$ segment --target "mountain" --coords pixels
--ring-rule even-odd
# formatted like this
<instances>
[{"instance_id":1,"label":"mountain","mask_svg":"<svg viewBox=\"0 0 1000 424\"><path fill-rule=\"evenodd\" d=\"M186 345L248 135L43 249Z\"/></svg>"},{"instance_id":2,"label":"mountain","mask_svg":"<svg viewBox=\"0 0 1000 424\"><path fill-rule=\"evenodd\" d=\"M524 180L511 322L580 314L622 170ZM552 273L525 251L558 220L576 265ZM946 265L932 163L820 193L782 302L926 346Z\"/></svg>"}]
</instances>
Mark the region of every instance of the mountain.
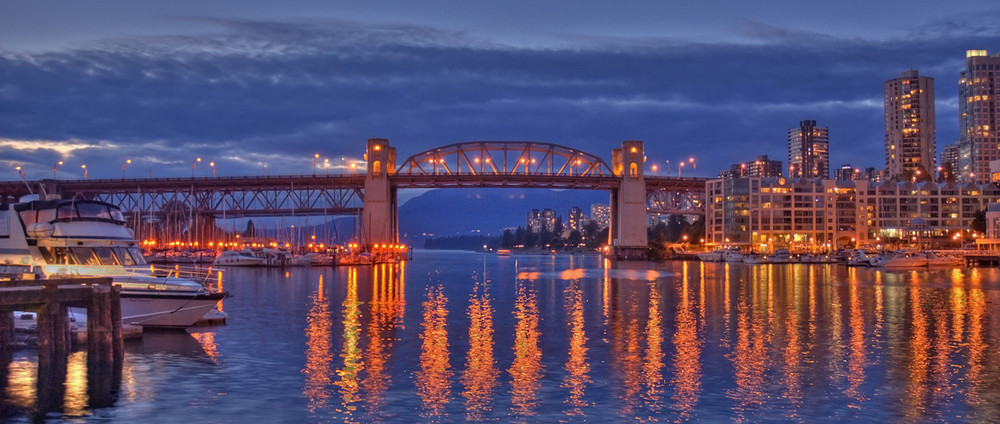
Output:
<instances>
[{"instance_id":1,"label":"mountain","mask_svg":"<svg viewBox=\"0 0 1000 424\"><path fill-rule=\"evenodd\" d=\"M591 203L609 203L609 193L604 191L527 189L437 189L429 191L411 199L398 208L400 240L412 246L423 246L423 238L459 235L474 235L478 234L500 236L506 227L526 226L527 214L533 209L551 209L566 221L569 207L578 206L589 216Z\"/></svg>"}]
</instances>

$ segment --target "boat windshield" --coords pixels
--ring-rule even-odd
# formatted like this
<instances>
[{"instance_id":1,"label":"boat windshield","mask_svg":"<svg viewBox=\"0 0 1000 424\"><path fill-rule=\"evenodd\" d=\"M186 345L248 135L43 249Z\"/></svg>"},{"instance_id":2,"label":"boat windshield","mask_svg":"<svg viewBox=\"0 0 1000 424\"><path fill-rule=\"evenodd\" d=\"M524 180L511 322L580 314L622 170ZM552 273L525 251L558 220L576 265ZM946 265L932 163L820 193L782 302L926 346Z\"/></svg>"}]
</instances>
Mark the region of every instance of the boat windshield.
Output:
<instances>
[{"instance_id":1,"label":"boat windshield","mask_svg":"<svg viewBox=\"0 0 1000 424\"><path fill-rule=\"evenodd\" d=\"M113 206L107 204L96 202L82 202L64 203L57 206L37 208L28 208L20 211L20 217L25 227L37 222L52 222L58 220L62 220L67 221L77 219L88 219L109 220L123 223L126 221L123 215L119 209Z\"/></svg>"},{"instance_id":2,"label":"boat windshield","mask_svg":"<svg viewBox=\"0 0 1000 424\"><path fill-rule=\"evenodd\" d=\"M39 250L47 264L80 265L128 266L136 265L145 265L146 261L137 247L40 247Z\"/></svg>"}]
</instances>

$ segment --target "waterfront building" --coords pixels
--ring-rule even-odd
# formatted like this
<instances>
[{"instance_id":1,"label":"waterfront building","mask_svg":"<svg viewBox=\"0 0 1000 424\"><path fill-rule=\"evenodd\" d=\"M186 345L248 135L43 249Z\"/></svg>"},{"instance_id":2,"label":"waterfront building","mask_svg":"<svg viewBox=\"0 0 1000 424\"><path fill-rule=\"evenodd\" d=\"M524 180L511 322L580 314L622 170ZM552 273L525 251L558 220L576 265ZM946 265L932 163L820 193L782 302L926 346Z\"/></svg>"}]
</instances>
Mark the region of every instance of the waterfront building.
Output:
<instances>
[{"instance_id":1,"label":"waterfront building","mask_svg":"<svg viewBox=\"0 0 1000 424\"><path fill-rule=\"evenodd\" d=\"M997 130L1000 123L1000 100L996 99L1000 91L1000 53L989 56L986 50L968 50L965 69L961 72L959 80L959 130L957 174L962 181L983 182L989 181L989 162L1000 159L1000 135Z\"/></svg>"},{"instance_id":2,"label":"waterfront building","mask_svg":"<svg viewBox=\"0 0 1000 424\"><path fill-rule=\"evenodd\" d=\"M611 211L610 204L592 204L591 207L591 215L590 213L591 220L597 223L600 229L607 228L610 224L610 215Z\"/></svg>"},{"instance_id":3,"label":"waterfront building","mask_svg":"<svg viewBox=\"0 0 1000 424\"><path fill-rule=\"evenodd\" d=\"M532 232L537 233L544 231L552 231L555 226L556 215L553 210L546 208L542 210L533 209L528 213L527 226Z\"/></svg>"},{"instance_id":4,"label":"waterfront building","mask_svg":"<svg viewBox=\"0 0 1000 424\"><path fill-rule=\"evenodd\" d=\"M788 129L789 178L816 178L829 179L829 130L825 127L816 127L816 120L802 120L797 128Z\"/></svg>"},{"instance_id":5,"label":"waterfront building","mask_svg":"<svg viewBox=\"0 0 1000 424\"><path fill-rule=\"evenodd\" d=\"M885 150L885 164L888 179L899 181L920 179L920 174L929 175L933 178L933 172L936 168L934 82L933 78L919 75L918 70L909 70L902 73L900 77L888 80L884 84Z\"/></svg>"},{"instance_id":6,"label":"waterfront building","mask_svg":"<svg viewBox=\"0 0 1000 424\"><path fill-rule=\"evenodd\" d=\"M783 176L783 165L781 161L769 159L767 155L762 155L757 157L754 161L732 164L729 170L723 171L719 174L719 178L734 178L757 177L779 177Z\"/></svg>"},{"instance_id":7,"label":"waterfront building","mask_svg":"<svg viewBox=\"0 0 1000 424\"><path fill-rule=\"evenodd\" d=\"M866 180L844 181L813 179L759 178L709 180L707 184L706 236L710 245L735 245L747 249L767 252L777 248L786 248L797 251L822 251L862 245L889 245L909 242L918 233L928 241L934 239L947 239L969 228L976 213L1000 201L1000 188L992 184L913 182L912 181L875 183Z\"/></svg>"}]
</instances>

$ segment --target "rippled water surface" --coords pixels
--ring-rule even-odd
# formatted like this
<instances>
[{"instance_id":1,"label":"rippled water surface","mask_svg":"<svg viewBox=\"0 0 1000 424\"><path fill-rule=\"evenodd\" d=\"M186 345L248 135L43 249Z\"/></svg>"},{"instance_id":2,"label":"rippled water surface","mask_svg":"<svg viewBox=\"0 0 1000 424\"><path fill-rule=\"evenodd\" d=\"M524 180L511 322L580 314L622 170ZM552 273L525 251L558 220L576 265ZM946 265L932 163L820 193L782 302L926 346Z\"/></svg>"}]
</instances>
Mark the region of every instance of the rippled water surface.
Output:
<instances>
[{"instance_id":1,"label":"rippled water surface","mask_svg":"<svg viewBox=\"0 0 1000 424\"><path fill-rule=\"evenodd\" d=\"M696 262L622 263L613 267L597 256L498 256L461 252L418 251L408 264L352 268L230 269L223 285L233 296L223 301L229 324L174 332L147 332L142 340L128 343L119 397L113 407L94 409L87 407L85 351L71 356L66 398L62 413L49 413L49 421L144 423L399 422L648 422L1000 422L1000 271L988 267L897 272L837 265L752 265ZM2 400L10 420L30 423L34 389L34 351L15 353Z\"/></svg>"}]
</instances>

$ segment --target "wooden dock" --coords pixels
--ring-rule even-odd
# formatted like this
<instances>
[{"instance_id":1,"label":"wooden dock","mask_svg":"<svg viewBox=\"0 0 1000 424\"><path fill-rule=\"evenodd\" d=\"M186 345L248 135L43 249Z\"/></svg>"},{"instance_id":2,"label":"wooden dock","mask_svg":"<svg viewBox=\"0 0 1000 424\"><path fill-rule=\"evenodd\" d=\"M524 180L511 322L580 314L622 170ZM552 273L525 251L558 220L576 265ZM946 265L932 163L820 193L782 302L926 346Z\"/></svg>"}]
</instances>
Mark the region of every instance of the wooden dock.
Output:
<instances>
[{"instance_id":1,"label":"wooden dock","mask_svg":"<svg viewBox=\"0 0 1000 424\"><path fill-rule=\"evenodd\" d=\"M124 342L121 312L120 288L112 285L110 278L69 278L37 280L28 279L0 281L0 394L4 391L8 381L7 371L9 367L15 323L13 317L13 310L29 311L37 314L38 355L37 390L37 409L42 412L60 410L64 396L68 358L72 345L67 307L78 307L87 309L87 359L88 394L91 407L110 406L121 379L121 372L124 355Z\"/></svg>"}]
</instances>

